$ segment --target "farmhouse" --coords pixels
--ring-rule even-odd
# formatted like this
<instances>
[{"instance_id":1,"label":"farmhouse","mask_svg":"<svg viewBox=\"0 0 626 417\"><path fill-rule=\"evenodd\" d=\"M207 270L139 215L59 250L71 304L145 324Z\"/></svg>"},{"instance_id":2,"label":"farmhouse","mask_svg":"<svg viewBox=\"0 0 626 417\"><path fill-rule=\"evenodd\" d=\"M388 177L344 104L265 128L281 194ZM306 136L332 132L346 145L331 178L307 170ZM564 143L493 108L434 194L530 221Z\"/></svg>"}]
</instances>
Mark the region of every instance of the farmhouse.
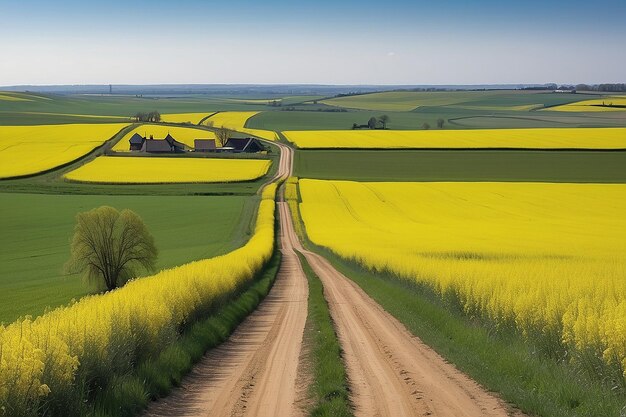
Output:
<instances>
[{"instance_id":1,"label":"farmhouse","mask_svg":"<svg viewBox=\"0 0 626 417\"><path fill-rule=\"evenodd\" d=\"M150 153L178 153L187 151L187 146L184 144L175 140L169 133L164 139L154 139L151 134L150 138L143 137L136 132L129 140L130 148L131 151L145 152Z\"/></svg>"},{"instance_id":2,"label":"farmhouse","mask_svg":"<svg viewBox=\"0 0 626 417\"><path fill-rule=\"evenodd\" d=\"M135 133L129 140L130 146L130 150L133 151L140 151L145 140L145 138L137 133Z\"/></svg>"},{"instance_id":3,"label":"farmhouse","mask_svg":"<svg viewBox=\"0 0 626 417\"><path fill-rule=\"evenodd\" d=\"M226 143L224 147L227 148L232 148L232 151L237 153L241 152L254 153L265 150L264 148L258 140L253 138L230 138Z\"/></svg>"},{"instance_id":4,"label":"farmhouse","mask_svg":"<svg viewBox=\"0 0 626 417\"><path fill-rule=\"evenodd\" d=\"M197 152L215 152L216 150L216 146L215 139L195 139L194 142L194 151Z\"/></svg>"}]
</instances>

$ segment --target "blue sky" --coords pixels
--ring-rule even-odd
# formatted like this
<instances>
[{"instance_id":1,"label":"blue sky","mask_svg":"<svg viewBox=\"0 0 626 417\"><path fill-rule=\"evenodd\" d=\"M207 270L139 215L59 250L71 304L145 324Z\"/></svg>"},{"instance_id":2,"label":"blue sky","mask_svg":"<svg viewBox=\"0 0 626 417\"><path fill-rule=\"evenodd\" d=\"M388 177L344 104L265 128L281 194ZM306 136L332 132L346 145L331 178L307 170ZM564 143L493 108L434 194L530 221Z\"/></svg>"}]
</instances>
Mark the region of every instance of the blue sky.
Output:
<instances>
[{"instance_id":1,"label":"blue sky","mask_svg":"<svg viewBox=\"0 0 626 417\"><path fill-rule=\"evenodd\" d=\"M148 83L312 83L335 84L437 84L626 82L626 0L597 0L593 2L544 0L510 1L347 1L193 1L80 1L0 0L0 85L29 84Z\"/></svg>"}]
</instances>

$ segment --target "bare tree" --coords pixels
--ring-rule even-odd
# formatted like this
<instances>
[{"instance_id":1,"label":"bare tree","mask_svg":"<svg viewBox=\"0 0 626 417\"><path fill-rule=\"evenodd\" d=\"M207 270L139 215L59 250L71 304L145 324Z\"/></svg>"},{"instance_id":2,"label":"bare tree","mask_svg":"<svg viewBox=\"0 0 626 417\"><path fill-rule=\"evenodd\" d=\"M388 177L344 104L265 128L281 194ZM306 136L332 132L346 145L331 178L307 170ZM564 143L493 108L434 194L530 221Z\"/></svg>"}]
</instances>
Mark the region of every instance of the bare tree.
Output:
<instances>
[{"instance_id":1,"label":"bare tree","mask_svg":"<svg viewBox=\"0 0 626 417\"><path fill-rule=\"evenodd\" d=\"M224 147L227 141L231 138L232 134L232 131L228 129L223 127L220 127L215 130L215 134L220 147Z\"/></svg>"},{"instance_id":2,"label":"bare tree","mask_svg":"<svg viewBox=\"0 0 626 417\"><path fill-rule=\"evenodd\" d=\"M368 124L367 124L370 129L375 129L378 122L376 118L375 117L372 117L368 120Z\"/></svg>"},{"instance_id":3,"label":"bare tree","mask_svg":"<svg viewBox=\"0 0 626 417\"><path fill-rule=\"evenodd\" d=\"M154 240L140 217L134 212L128 209L120 211L108 206L102 206L86 212L79 213L76 218L77 222L71 245L71 256L65 266L66 271L70 273L82 273L86 280L106 289L111 290L123 285L136 275L137 268L153 272L158 253Z\"/></svg>"},{"instance_id":4,"label":"bare tree","mask_svg":"<svg viewBox=\"0 0 626 417\"><path fill-rule=\"evenodd\" d=\"M440 129L442 129L444 125L445 122L443 118L439 118L438 120L437 118L437 127Z\"/></svg>"},{"instance_id":5,"label":"bare tree","mask_svg":"<svg viewBox=\"0 0 626 417\"><path fill-rule=\"evenodd\" d=\"M378 119L381 124L383 129L386 129L388 123L390 119L388 115L384 114L379 117L379 119Z\"/></svg>"},{"instance_id":6,"label":"bare tree","mask_svg":"<svg viewBox=\"0 0 626 417\"><path fill-rule=\"evenodd\" d=\"M430 129L430 124L426 122L425 121L422 125L422 129L426 130Z\"/></svg>"}]
</instances>

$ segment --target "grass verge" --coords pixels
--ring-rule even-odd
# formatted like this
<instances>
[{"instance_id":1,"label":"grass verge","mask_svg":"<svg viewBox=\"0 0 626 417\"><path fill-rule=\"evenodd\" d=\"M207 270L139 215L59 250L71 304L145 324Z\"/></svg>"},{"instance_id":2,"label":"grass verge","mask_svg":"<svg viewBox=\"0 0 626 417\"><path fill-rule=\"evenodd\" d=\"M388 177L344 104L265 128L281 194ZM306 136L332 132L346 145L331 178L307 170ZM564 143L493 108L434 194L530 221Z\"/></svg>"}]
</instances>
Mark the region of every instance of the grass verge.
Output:
<instances>
[{"instance_id":1,"label":"grass verge","mask_svg":"<svg viewBox=\"0 0 626 417\"><path fill-rule=\"evenodd\" d=\"M309 415L317 417L327 416L331 417L353 416L349 396L347 377L341 354L341 349L324 295L322 283L308 264L304 256L298 253L302 265L308 281L309 290L307 323L305 329L305 342L309 347L309 358L314 380L309 389L309 394L311 398L311 405Z\"/></svg>"},{"instance_id":2,"label":"grass verge","mask_svg":"<svg viewBox=\"0 0 626 417\"><path fill-rule=\"evenodd\" d=\"M138 365L133 373L114 378L102 392L96 394L91 406L80 414L89 417L129 417L137 415L146 408L150 401L166 396L174 387L180 385L183 378L207 351L225 342L239 324L253 311L269 292L275 280L281 260L280 252L277 249L264 270L257 279L234 299L225 301L211 315L194 323L181 335L179 339L157 356Z\"/></svg>"},{"instance_id":3,"label":"grass verge","mask_svg":"<svg viewBox=\"0 0 626 417\"><path fill-rule=\"evenodd\" d=\"M468 375L488 389L498 393L505 400L515 405L527 414L545 417L621 417L626 415L626 399L618 389L613 389L572 366L559 363L529 347L518 335L511 332L496 333L449 307L435 295L416 285L393 277L369 272L358 265L340 258L323 249L324 254L337 269L354 281L387 311L399 320L413 333Z\"/></svg>"}]
</instances>

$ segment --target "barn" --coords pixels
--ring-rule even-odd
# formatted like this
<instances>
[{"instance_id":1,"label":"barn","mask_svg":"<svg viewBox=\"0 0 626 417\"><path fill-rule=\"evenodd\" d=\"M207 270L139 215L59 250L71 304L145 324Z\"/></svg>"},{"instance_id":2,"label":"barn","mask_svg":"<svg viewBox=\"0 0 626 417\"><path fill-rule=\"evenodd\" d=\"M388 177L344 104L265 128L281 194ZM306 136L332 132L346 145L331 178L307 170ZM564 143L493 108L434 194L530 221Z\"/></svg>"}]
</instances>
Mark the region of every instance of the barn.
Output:
<instances>
[{"instance_id":1,"label":"barn","mask_svg":"<svg viewBox=\"0 0 626 417\"><path fill-rule=\"evenodd\" d=\"M215 152L216 150L216 144L215 139L195 139L194 142L194 151L197 152Z\"/></svg>"},{"instance_id":2,"label":"barn","mask_svg":"<svg viewBox=\"0 0 626 417\"><path fill-rule=\"evenodd\" d=\"M130 146L130 150L133 151L140 151L142 148L143 144L146 139L142 136L137 133L134 133L129 140Z\"/></svg>"},{"instance_id":3,"label":"barn","mask_svg":"<svg viewBox=\"0 0 626 417\"><path fill-rule=\"evenodd\" d=\"M254 153L259 152L265 150L265 149L258 139L252 138L230 138L226 143L224 147L227 148L232 148L232 151L237 153L241 152Z\"/></svg>"}]
</instances>

